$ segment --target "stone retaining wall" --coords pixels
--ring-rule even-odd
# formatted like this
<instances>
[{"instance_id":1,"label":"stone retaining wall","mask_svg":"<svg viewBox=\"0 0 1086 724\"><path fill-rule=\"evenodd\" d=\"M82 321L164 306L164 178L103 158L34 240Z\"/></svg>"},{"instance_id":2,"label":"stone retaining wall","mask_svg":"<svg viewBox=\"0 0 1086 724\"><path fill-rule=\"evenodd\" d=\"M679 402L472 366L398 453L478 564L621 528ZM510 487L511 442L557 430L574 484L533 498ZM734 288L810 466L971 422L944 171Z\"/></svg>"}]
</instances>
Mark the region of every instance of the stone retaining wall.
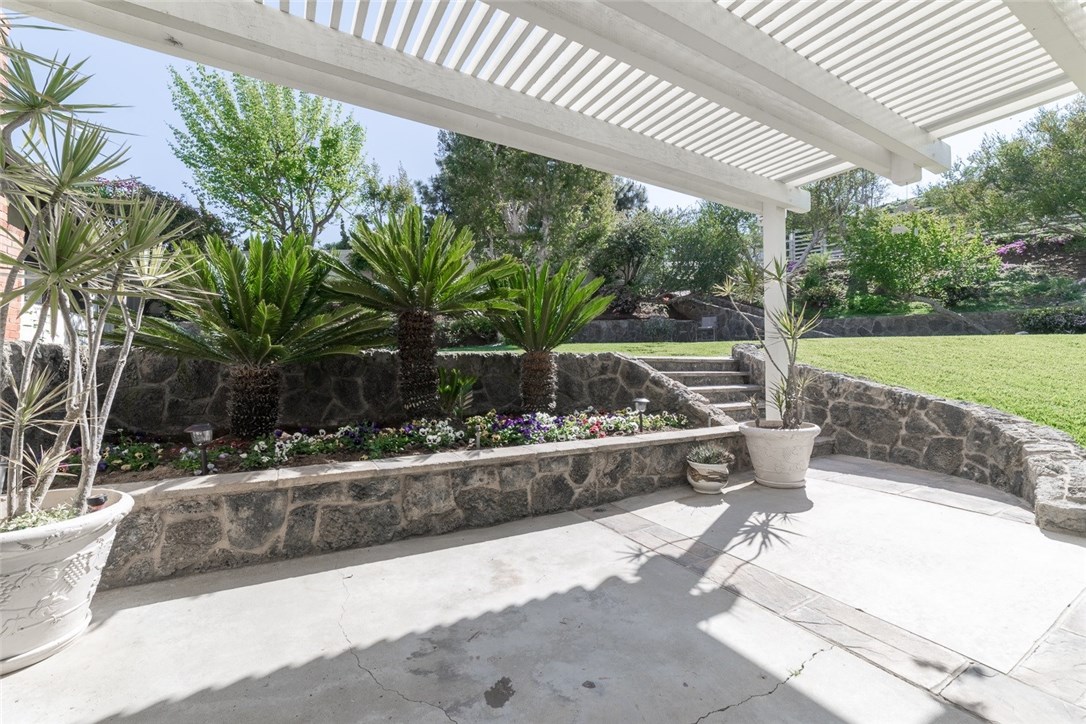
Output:
<instances>
[{"instance_id":1,"label":"stone retaining wall","mask_svg":"<svg viewBox=\"0 0 1086 724\"><path fill-rule=\"evenodd\" d=\"M646 435L302 467L115 486L135 497L135 509L120 525L102 580L103 587L132 585L174 576L383 543L411 536L444 533L464 527L486 526L531 516L589 507L685 482L685 455L693 445L708 441L720 442L737 456L736 470L749 469L749 457L736 425L655 433Z\"/></svg>"},{"instance_id":2,"label":"stone retaining wall","mask_svg":"<svg viewBox=\"0 0 1086 724\"><path fill-rule=\"evenodd\" d=\"M986 334L1012 334L1020 330L1016 312L977 312L954 315L933 313L916 315L870 316L823 319L816 331L822 335L842 337L893 336L940 336Z\"/></svg>"},{"instance_id":3,"label":"stone retaining wall","mask_svg":"<svg viewBox=\"0 0 1086 724\"><path fill-rule=\"evenodd\" d=\"M915 336L939 336L985 334L1012 334L1021 330L1017 312L974 312L961 314L883 315L823 319L812 336L823 337ZM706 316L715 316L717 338L724 340L749 340L754 338L751 322L760 330L764 329L762 309L740 304L741 312L718 300L705 300L689 295L671 300L668 305L676 315L688 319L700 319Z\"/></svg>"},{"instance_id":4,"label":"stone retaining wall","mask_svg":"<svg viewBox=\"0 0 1086 724\"><path fill-rule=\"evenodd\" d=\"M822 426L822 435L833 438L837 453L893 462L961 477L1014 493L1033 505L1038 526L1044 529L1086 535L1086 452L1066 433L978 404L949 400L850 376L803 366L812 376L808 391L807 420ZM761 350L751 345L735 345L732 354L754 383L764 384L764 364Z\"/></svg>"},{"instance_id":5,"label":"stone retaining wall","mask_svg":"<svg viewBox=\"0 0 1086 724\"><path fill-rule=\"evenodd\" d=\"M292 427L328 427L365 421L388 423L402 419L396 358L393 352L377 350L357 355L332 357L307 365L290 366L283 370L281 424ZM132 353L110 417L111 426L158 435L177 435L194 422L209 421L218 431L227 429L227 368L217 363L183 360L137 349ZM706 400L641 361L616 353L580 355L562 354L558 355L558 411L566 412L593 407L600 410L626 409L637 396L650 399L650 411L666 410L686 415L693 424L705 424L710 417L721 423L729 420L709 405ZM520 355L516 353L452 353L439 355L439 366L456 368L478 378L471 412L514 412L519 406ZM58 381L66 377L66 362L61 348L43 344L39 357ZM104 350L100 379L107 379L115 350ZM17 371L21 366L21 345L11 344L6 347Z\"/></svg>"},{"instance_id":6,"label":"stone retaining wall","mask_svg":"<svg viewBox=\"0 0 1086 724\"><path fill-rule=\"evenodd\" d=\"M682 320L663 317L655 317L647 319L608 319L592 321L576 335L572 341L578 343L618 343L641 342L683 342L698 341L698 321Z\"/></svg>"}]
</instances>

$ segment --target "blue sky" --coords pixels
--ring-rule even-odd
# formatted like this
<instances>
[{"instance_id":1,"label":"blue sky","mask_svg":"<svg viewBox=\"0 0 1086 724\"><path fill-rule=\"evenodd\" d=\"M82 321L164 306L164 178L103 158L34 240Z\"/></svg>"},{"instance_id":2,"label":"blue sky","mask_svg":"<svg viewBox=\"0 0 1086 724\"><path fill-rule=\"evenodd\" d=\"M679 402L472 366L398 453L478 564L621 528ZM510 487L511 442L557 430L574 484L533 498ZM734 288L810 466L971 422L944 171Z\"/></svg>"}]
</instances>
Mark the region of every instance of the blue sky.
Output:
<instances>
[{"instance_id":1,"label":"blue sky","mask_svg":"<svg viewBox=\"0 0 1086 724\"><path fill-rule=\"evenodd\" d=\"M122 175L136 177L157 188L192 199L184 185L192 179L186 168L172 156L168 143L170 136L169 125L179 122L170 102L168 66L186 70L191 64L176 58L80 31L59 32L24 28L15 31L14 38L30 51L45 55L71 55L73 59L90 58L83 69L94 76L81 91L81 100L112 103L122 107L109 110L97 118L103 124L129 134L115 137L130 147L129 160L121 170ZM379 165L384 176L393 175L401 164L412 179L428 179L436 170L434 154L438 129L360 107L348 106L349 110L367 129L367 152ZM1031 116L1031 112L945 139L951 146L956 158L968 156L981 142L985 134L995 132L1009 134ZM649 186L649 204L663 207L686 206L697 202L694 198L665 189ZM891 187L891 196L902 198L917 191L913 187ZM937 180L935 175L925 172L924 184Z\"/></svg>"}]
</instances>

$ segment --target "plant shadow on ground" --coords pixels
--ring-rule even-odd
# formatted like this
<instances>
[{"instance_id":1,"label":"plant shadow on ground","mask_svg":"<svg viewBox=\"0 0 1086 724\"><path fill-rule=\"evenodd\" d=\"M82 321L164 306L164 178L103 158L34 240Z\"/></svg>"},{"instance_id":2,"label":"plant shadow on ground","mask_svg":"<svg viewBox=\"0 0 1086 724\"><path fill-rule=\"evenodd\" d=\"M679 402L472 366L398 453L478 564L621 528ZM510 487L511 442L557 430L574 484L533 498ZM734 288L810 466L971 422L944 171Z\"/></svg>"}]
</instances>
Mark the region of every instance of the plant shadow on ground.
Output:
<instances>
[{"instance_id":1,"label":"plant shadow on ground","mask_svg":"<svg viewBox=\"0 0 1086 724\"><path fill-rule=\"evenodd\" d=\"M844 722L856 718L833 705L833 692L812 699L810 687L841 666L839 648L745 603L736 609L739 598L727 583L708 582L692 571L693 553L666 556L632 544L627 569L612 572L595 584L561 588L522 603L470 616L386 639L367 629L366 566L396 559L409 559L523 534L585 524L584 518L562 514L503 526L271 564L248 569L156 583L106 594L95 606L95 627L127 608L265 584L277 580L339 572L342 589L338 602L324 609L325 619L312 625L337 626L346 649L260 674L255 661L239 673L244 678L163 700L139 710L124 710L99 721L216 721L232 712L243 721L566 721L614 721L699 722L791 720L809 722ZM787 519L813 507L803 490L786 492L771 505L736 497L700 538L721 551L749 542L761 550L788 543ZM479 569L498 566L514 589L536 575L527 561L500 557L479 559ZM911 719L932 724L973 720L966 712L932 698L929 717ZM767 654L744 631L750 625L766 626L780 636L766 642ZM430 619L442 619L443 597L456 592L435 592ZM719 506L719 498L682 500L687 507ZM870 693L865 709L874 717L884 703ZM300 613L281 610L284 626ZM351 639L365 637L374 642L360 646ZM275 609L276 602L253 603ZM818 656L838 660L823 665ZM297 625L318 614L310 611Z\"/></svg>"}]
</instances>

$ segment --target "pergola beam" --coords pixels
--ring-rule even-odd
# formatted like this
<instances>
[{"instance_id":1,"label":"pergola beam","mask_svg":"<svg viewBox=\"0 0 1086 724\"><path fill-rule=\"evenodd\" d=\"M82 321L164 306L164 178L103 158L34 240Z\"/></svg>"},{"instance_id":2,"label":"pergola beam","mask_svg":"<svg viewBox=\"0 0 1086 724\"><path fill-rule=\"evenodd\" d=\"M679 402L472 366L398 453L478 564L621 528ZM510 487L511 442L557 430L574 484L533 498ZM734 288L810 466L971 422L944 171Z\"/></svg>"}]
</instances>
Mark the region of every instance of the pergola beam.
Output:
<instances>
[{"instance_id":1,"label":"pergola beam","mask_svg":"<svg viewBox=\"0 0 1086 724\"><path fill-rule=\"evenodd\" d=\"M248 0L198 2L143 0L18 0L9 4L22 12L165 53L293 87L413 120L632 178L751 211L759 211L766 202L800 212L810 209L807 192L470 76L319 25Z\"/></svg>"},{"instance_id":2,"label":"pergola beam","mask_svg":"<svg viewBox=\"0 0 1086 724\"><path fill-rule=\"evenodd\" d=\"M949 167L950 149L938 139L710 1L649 3L642 0L494 0L500 8L591 47L750 118L901 184L919 180L922 167L940 173Z\"/></svg>"},{"instance_id":3,"label":"pergola beam","mask_svg":"<svg viewBox=\"0 0 1086 724\"><path fill-rule=\"evenodd\" d=\"M1006 0L1007 6L1043 48L1075 84L1081 93L1086 93L1086 10L1075 0Z\"/></svg>"}]
</instances>

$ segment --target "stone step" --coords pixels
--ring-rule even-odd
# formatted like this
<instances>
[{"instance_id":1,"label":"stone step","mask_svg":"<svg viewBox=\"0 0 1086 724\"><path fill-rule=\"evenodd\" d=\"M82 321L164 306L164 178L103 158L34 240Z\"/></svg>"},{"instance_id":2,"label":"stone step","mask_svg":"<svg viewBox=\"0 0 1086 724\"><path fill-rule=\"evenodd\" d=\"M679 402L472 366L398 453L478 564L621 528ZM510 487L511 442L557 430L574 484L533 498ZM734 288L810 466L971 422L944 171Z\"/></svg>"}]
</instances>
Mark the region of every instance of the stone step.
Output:
<instances>
[{"instance_id":1,"label":"stone step","mask_svg":"<svg viewBox=\"0 0 1086 724\"><path fill-rule=\"evenodd\" d=\"M682 384L689 386L695 386L699 385L706 386L730 384L743 384L747 382L747 374L738 370L720 371L679 370L663 372L670 378Z\"/></svg>"},{"instance_id":2,"label":"stone step","mask_svg":"<svg viewBox=\"0 0 1086 724\"><path fill-rule=\"evenodd\" d=\"M711 405L730 417L737 422L747 421L754 418L748 401L744 401L737 402L718 403ZM759 402L758 405L760 411L764 414L765 402Z\"/></svg>"},{"instance_id":3,"label":"stone step","mask_svg":"<svg viewBox=\"0 0 1086 724\"><path fill-rule=\"evenodd\" d=\"M682 371L733 371L738 369L738 362L734 358L728 357L668 356L646 356L638 358L661 372Z\"/></svg>"},{"instance_id":4,"label":"stone step","mask_svg":"<svg viewBox=\"0 0 1086 724\"><path fill-rule=\"evenodd\" d=\"M753 395L761 397L763 390L762 385L744 384L724 384L722 385L689 386L688 389L704 396L712 403L745 402Z\"/></svg>"}]
</instances>

